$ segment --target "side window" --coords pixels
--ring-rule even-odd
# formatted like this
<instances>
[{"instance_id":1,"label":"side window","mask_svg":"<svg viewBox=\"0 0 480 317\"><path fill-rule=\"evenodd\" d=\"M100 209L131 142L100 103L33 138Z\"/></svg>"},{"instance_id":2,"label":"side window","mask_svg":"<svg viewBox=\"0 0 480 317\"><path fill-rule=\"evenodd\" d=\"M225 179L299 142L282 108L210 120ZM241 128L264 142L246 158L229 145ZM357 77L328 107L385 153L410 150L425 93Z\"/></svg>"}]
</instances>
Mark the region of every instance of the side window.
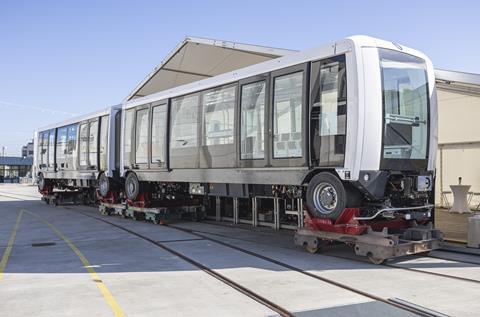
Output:
<instances>
[{"instance_id":1,"label":"side window","mask_svg":"<svg viewBox=\"0 0 480 317\"><path fill-rule=\"evenodd\" d=\"M135 145L136 146L135 153L135 162L140 164L144 164L148 163L148 124L149 120L148 119L149 109L137 110L136 122Z\"/></svg>"},{"instance_id":2,"label":"side window","mask_svg":"<svg viewBox=\"0 0 480 317\"><path fill-rule=\"evenodd\" d=\"M77 131L77 125L72 125L68 127L68 137L67 142L68 140L67 149L67 154L72 155L76 155L76 151Z\"/></svg>"},{"instance_id":3,"label":"side window","mask_svg":"<svg viewBox=\"0 0 480 317\"><path fill-rule=\"evenodd\" d=\"M79 143L80 141L79 148L79 165L83 167L87 166L88 164L88 127L87 123L85 123L80 125L79 136Z\"/></svg>"},{"instance_id":4,"label":"side window","mask_svg":"<svg viewBox=\"0 0 480 317\"><path fill-rule=\"evenodd\" d=\"M167 105L154 106L152 112L152 134L151 138L152 150L152 163L156 163L160 166L163 166L165 163L165 139L167 112Z\"/></svg>"},{"instance_id":5,"label":"side window","mask_svg":"<svg viewBox=\"0 0 480 317\"><path fill-rule=\"evenodd\" d=\"M209 145L234 144L234 115L236 86L231 86L229 87L224 87L204 92L203 95L203 119L204 117L203 134L204 138L203 145Z\"/></svg>"},{"instance_id":6,"label":"side window","mask_svg":"<svg viewBox=\"0 0 480 317\"><path fill-rule=\"evenodd\" d=\"M302 118L303 72L299 72L277 77L274 80L273 115L273 158L293 158L302 156Z\"/></svg>"},{"instance_id":7,"label":"side window","mask_svg":"<svg viewBox=\"0 0 480 317\"><path fill-rule=\"evenodd\" d=\"M88 145L89 151L88 149L89 155L89 164L90 168L95 169L97 166L98 144L98 121L93 121L89 123L89 147Z\"/></svg>"},{"instance_id":8,"label":"side window","mask_svg":"<svg viewBox=\"0 0 480 317\"><path fill-rule=\"evenodd\" d=\"M314 159L319 166L343 166L345 153L346 133L347 93L345 56L344 55L313 63L312 66L312 81L314 84L312 88L312 100L313 102L311 111L312 143Z\"/></svg>"},{"instance_id":9,"label":"side window","mask_svg":"<svg viewBox=\"0 0 480 317\"><path fill-rule=\"evenodd\" d=\"M48 151L48 167L49 167L53 168L54 166L55 143L55 130L50 130L49 136Z\"/></svg>"},{"instance_id":10,"label":"side window","mask_svg":"<svg viewBox=\"0 0 480 317\"><path fill-rule=\"evenodd\" d=\"M101 117L100 126L100 170L106 171L105 170L107 169L108 149L108 135L109 119L109 115Z\"/></svg>"},{"instance_id":11,"label":"side window","mask_svg":"<svg viewBox=\"0 0 480 317\"><path fill-rule=\"evenodd\" d=\"M130 109L125 112L124 131L124 146L123 150L124 156L124 166L125 168L129 168L131 164L132 139L133 119L134 110Z\"/></svg>"},{"instance_id":12,"label":"side window","mask_svg":"<svg viewBox=\"0 0 480 317\"><path fill-rule=\"evenodd\" d=\"M58 134L56 147L57 159L63 163L65 159L67 151L67 127L63 127L58 129ZM65 167L63 166L61 165L61 167Z\"/></svg>"},{"instance_id":13,"label":"side window","mask_svg":"<svg viewBox=\"0 0 480 317\"><path fill-rule=\"evenodd\" d=\"M38 141L38 154L39 166L41 169L44 165L44 140L45 132L43 132L39 134Z\"/></svg>"},{"instance_id":14,"label":"side window","mask_svg":"<svg viewBox=\"0 0 480 317\"><path fill-rule=\"evenodd\" d=\"M197 147L198 119L199 95L191 95L172 100L172 116L171 114L172 121L171 140L170 145L172 149L179 149L193 147Z\"/></svg>"},{"instance_id":15,"label":"side window","mask_svg":"<svg viewBox=\"0 0 480 317\"><path fill-rule=\"evenodd\" d=\"M264 120L265 116L265 97L266 81L260 81L255 83L243 85L241 89L241 159L264 159L264 128L265 124Z\"/></svg>"}]
</instances>

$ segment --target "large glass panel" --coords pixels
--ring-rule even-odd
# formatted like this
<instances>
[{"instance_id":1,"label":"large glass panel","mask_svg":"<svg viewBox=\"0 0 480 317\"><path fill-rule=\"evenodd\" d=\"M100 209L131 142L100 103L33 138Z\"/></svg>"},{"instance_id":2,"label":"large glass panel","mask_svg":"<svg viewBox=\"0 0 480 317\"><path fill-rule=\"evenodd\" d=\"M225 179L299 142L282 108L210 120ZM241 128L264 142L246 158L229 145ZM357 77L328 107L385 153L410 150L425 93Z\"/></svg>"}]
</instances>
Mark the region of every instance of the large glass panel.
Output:
<instances>
[{"instance_id":1,"label":"large glass panel","mask_svg":"<svg viewBox=\"0 0 480 317\"><path fill-rule=\"evenodd\" d=\"M154 106L152 112L152 155L152 163L156 163L160 166L165 166L165 137L166 133L167 105Z\"/></svg>"},{"instance_id":2,"label":"large glass panel","mask_svg":"<svg viewBox=\"0 0 480 317\"><path fill-rule=\"evenodd\" d=\"M67 151L67 127L63 127L58 129L57 144L56 152L57 154L57 160L59 164L59 167L64 167L64 164Z\"/></svg>"},{"instance_id":3,"label":"large glass panel","mask_svg":"<svg viewBox=\"0 0 480 317\"><path fill-rule=\"evenodd\" d=\"M136 122L136 140L135 145L136 143L135 159L136 163L144 164L148 163L148 115L149 109L144 109L137 111Z\"/></svg>"},{"instance_id":4,"label":"large glass panel","mask_svg":"<svg viewBox=\"0 0 480 317\"><path fill-rule=\"evenodd\" d=\"M48 167L49 167L53 168L54 166L55 143L55 130L50 130L49 136L48 153Z\"/></svg>"},{"instance_id":5,"label":"large glass panel","mask_svg":"<svg viewBox=\"0 0 480 317\"><path fill-rule=\"evenodd\" d=\"M68 137L67 142L68 140L67 150L67 154L74 156L76 155L76 150L77 130L77 125L72 125L68 127Z\"/></svg>"},{"instance_id":6,"label":"large glass panel","mask_svg":"<svg viewBox=\"0 0 480 317\"><path fill-rule=\"evenodd\" d=\"M276 77L274 81L273 119L273 153L274 158L289 158L302 156L302 107L303 85L303 72L297 72L297 73Z\"/></svg>"},{"instance_id":7,"label":"large glass panel","mask_svg":"<svg viewBox=\"0 0 480 317\"><path fill-rule=\"evenodd\" d=\"M346 133L347 97L347 82L346 73L345 56L344 55L313 63L312 66L312 75L316 77L312 79L312 98L313 100L311 112L312 146L312 160L316 166L343 166L345 153Z\"/></svg>"},{"instance_id":8,"label":"large glass panel","mask_svg":"<svg viewBox=\"0 0 480 317\"><path fill-rule=\"evenodd\" d=\"M218 88L203 93L203 111L204 125L203 129L204 135L203 145L209 145L234 144L234 115L236 86L231 86L229 87Z\"/></svg>"},{"instance_id":9,"label":"large glass panel","mask_svg":"<svg viewBox=\"0 0 480 317\"><path fill-rule=\"evenodd\" d=\"M109 115L101 117L100 130L100 140L99 144L100 148L100 170L104 171L107 169L108 145L108 133L109 119Z\"/></svg>"},{"instance_id":10,"label":"large glass panel","mask_svg":"<svg viewBox=\"0 0 480 317\"><path fill-rule=\"evenodd\" d=\"M134 111L135 110L131 109L125 112L124 131L124 140L123 138L124 143L123 146L124 146L123 150L124 166L125 168L129 168L131 165L131 157L132 145L133 119Z\"/></svg>"},{"instance_id":11,"label":"large glass panel","mask_svg":"<svg viewBox=\"0 0 480 317\"><path fill-rule=\"evenodd\" d=\"M426 159L427 155L428 121L428 84L425 60L400 52L384 49L379 49L383 86L384 121L383 158L388 159Z\"/></svg>"},{"instance_id":12,"label":"large glass panel","mask_svg":"<svg viewBox=\"0 0 480 317\"><path fill-rule=\"evenodd\" d=\"M41 168L45 167L46 161L47 163L46 156L46 150L48 143L48 132L43 132L39 135L38 146L39 160L39 164L40 168Z\"/></svg>"},{"instance_id":13,"label":"large glass panel","mask_svg":"<svg viewBox=\"0 0 480 317\"><path fill-rule=\"evenodd\" d=\"M98 144L98 121L94 121L89 123L89 164L90 168L96 168L97 166Z\"/></svg>"},{"instance_id":14,"label":"large glass panel","mask_svg":"<svg viewBox=\"0 0 480 317\"><path fill-rule=\"evenodd\" d=\"M83 167L87 166L88 164L88 126L86 123L80 125L79 136L79 165Z\"/></svg>"},{"instance_id":15,"label":"large glass panel","mask_svg":"<svg viewBox=\"0 0 480 317\"><path fill-rule=\"evenodd\" d=\"M265 107L265 91L266 85L265 80L251 84L243 85L241 89L241 159L264 159L264 129Z\"/></svg>"},{"instance_id":16,"label":"large glass panel","mask_svg":"<svg viewBox=\"0 0 480 317\"><path fill-rule=\"evenodd\" d=\"M192 95L174 99L172 102L172 123L171 140L170 144L172 149L177 149L193 147L197 146L198 123L197 119L198 115L199 98L198 95Z\"/></svg>"}]
</instances>

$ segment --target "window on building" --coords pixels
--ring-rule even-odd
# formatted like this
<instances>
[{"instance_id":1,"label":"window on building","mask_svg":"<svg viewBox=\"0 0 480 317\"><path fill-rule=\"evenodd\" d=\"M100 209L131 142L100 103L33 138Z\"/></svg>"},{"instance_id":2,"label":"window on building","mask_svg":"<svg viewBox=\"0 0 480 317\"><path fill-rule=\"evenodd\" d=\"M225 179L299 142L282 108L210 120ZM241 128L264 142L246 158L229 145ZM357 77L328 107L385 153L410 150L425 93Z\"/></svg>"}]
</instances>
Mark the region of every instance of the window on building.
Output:
<instances>
[{"instance_id":1,"label":"window on building","mask_svg":"<svg viewBox=\"0 0 480 317\"><path fill-rule=\"evenodd\" d=\"M172 121L171 140L170 144L172 149L177 149L195 147L197 146L198 120L199 95L191 95L172 100L172 116L171 114Z\"/></svg>"},{"instance_id":2,"label":"window on building","mask_svg":"<svg viewBox=\"0 0 480 317\"><path fill-rule=\"evenodd\" d=\"M133 119L134 111L133 109L132 109L125 111L124 132L124 150L123 148L124 153L123 158L124 156L124 167L128 169L131 165L132 140Z\"/></svg>"},{"instance_id":3,"label":"window on building","mask_svg":"<svg viewBox=\"0 0 480 317\"><path fill-rule=\"evenodd\" d=\"M265 94L266 84L264 80L259 82L243 85L241 89L241 159L264 159L264 129L265 107Z\"/></svg>"},{"instance_id":4,"label":"window on building","mask_svg":"<svg viewBox=\"0 0 480 317\"><path fill-rule=\"evenodd\" d=\"M229 87L223 87L214 89L203 93L203 118L204 120L203 132L204 139L202 144L207 145L234 144L234 113L236 88L234 85Z\"/></svg>"},{"instance_id":5,"label":"window on building","mask_svg":"<svg viewBox=\"0 0 480 317\"><path fill-rule=\"evenodd\" d=\"M274 80L273 118L273 154L274 158L290 158L302 156L302 140L301 136L302 130L302 107L303 85L303 72L295 73L277 77Z\"/></svg>"},{"instance_id":6,"label":"window on building","mask_svg":"<svg viewBox=\"0 0 480 317\"><path fill-rule=\"evenodd\" d=\"M88 127L87 123L85 123L80 125L79 136L79 165L83 167L87 166L88 164Z\"/></svg>"},{"instance_id":7,"label":"window on building","mask_svg":"<svg viewBox=\"0 0 480 317\"><path fill-rule=\"evenodd\" d=\"M89 155L89 164L90 168L94 169L97 167L98 149L98 121L93 121L89 123Z\"/></svg>"},{"instance_id":8,"label":"window on building","mask_svg":"<svg viewBox=\"0 0 480 317\"><path fill-rule=\"evenodd\" d=\"M148 119L149 109L137 110L136 123L135 143L136 147L135 156L135 160L137 164L144 164L148 163Z\"/></svg>"},{"instance_id":9,"label":"window on building","mask_svg":"<svg viewBox=\"0 0 480 317\"><path fill-rule=\"evenodd\" d=\"M104 171L107 169L108 163L107 165L108 153L108 133L109 119L109 115L101 117L100 126L100 140L99 144L100 148L100 170Z\"/></svg>"},{"instance_id":10,"label":"window on building","mask_svg":"<svg viewBox=\"0 0 480 317\"><path fill-rule=\"evenodd\" d=\"M154 106L152 112L152 127L151 131L152 135L152 163L156 163L160 166L165 166L165 139L167 120L167 105Z\"/></svg>"}]
</instances>

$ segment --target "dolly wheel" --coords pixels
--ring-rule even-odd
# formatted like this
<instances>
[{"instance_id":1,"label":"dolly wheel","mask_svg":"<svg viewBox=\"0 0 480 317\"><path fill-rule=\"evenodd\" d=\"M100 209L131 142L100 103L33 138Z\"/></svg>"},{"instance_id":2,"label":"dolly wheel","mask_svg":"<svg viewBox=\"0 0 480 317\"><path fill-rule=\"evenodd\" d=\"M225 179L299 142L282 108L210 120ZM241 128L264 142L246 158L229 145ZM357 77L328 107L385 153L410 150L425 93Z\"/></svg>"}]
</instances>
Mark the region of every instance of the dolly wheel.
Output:
<instances>
[{"instance_id":1,"label":"dolly wheel","mask_svg":"<svg viewBox=\"0 0 480 317\"><path fill-rule=\"evenodd\" d=\"M321 245L321 241L320 239L316 239L314 243L314 246L309 245L311 244L306 244L305 247L306 251L312 254L318 253L321 249L320 243Z\"/></svg>"},{"instance_id":2,"label":"dolly wheel","mask_svg":"<svg viewBox=\"0 0 480 317\"><path fill-rule=\"evenodd\" d=\"M380 265L384 263L387 260L383 258L374 257L372 253L370 253L367 255L370 262L376 265Z\"/></svg>"}]
</instances>

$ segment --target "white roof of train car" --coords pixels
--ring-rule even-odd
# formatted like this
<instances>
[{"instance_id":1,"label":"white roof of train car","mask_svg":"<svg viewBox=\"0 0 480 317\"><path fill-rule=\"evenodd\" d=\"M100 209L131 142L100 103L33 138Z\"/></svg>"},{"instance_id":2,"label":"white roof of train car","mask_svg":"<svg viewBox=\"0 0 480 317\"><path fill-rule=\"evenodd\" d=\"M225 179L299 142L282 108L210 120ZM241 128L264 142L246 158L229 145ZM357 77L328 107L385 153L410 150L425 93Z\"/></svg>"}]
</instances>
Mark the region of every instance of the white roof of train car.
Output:
<instances>
[{"instance_id":1,"label":"white roof of train car","mask_svg":"<svg viewBox=\"0 0 480 317\"><path fill-rule=\"evenodd\" d=\"M52 124L42 127L38 128L35 132L39 132L65 126L83 121L109 114L112 108L117 109L121 109L122 104L117 104L119 105L112 106L102 109L103 110L93 112L83 115L70 118L63 121Z\"/></svg>"}]
</instances>

